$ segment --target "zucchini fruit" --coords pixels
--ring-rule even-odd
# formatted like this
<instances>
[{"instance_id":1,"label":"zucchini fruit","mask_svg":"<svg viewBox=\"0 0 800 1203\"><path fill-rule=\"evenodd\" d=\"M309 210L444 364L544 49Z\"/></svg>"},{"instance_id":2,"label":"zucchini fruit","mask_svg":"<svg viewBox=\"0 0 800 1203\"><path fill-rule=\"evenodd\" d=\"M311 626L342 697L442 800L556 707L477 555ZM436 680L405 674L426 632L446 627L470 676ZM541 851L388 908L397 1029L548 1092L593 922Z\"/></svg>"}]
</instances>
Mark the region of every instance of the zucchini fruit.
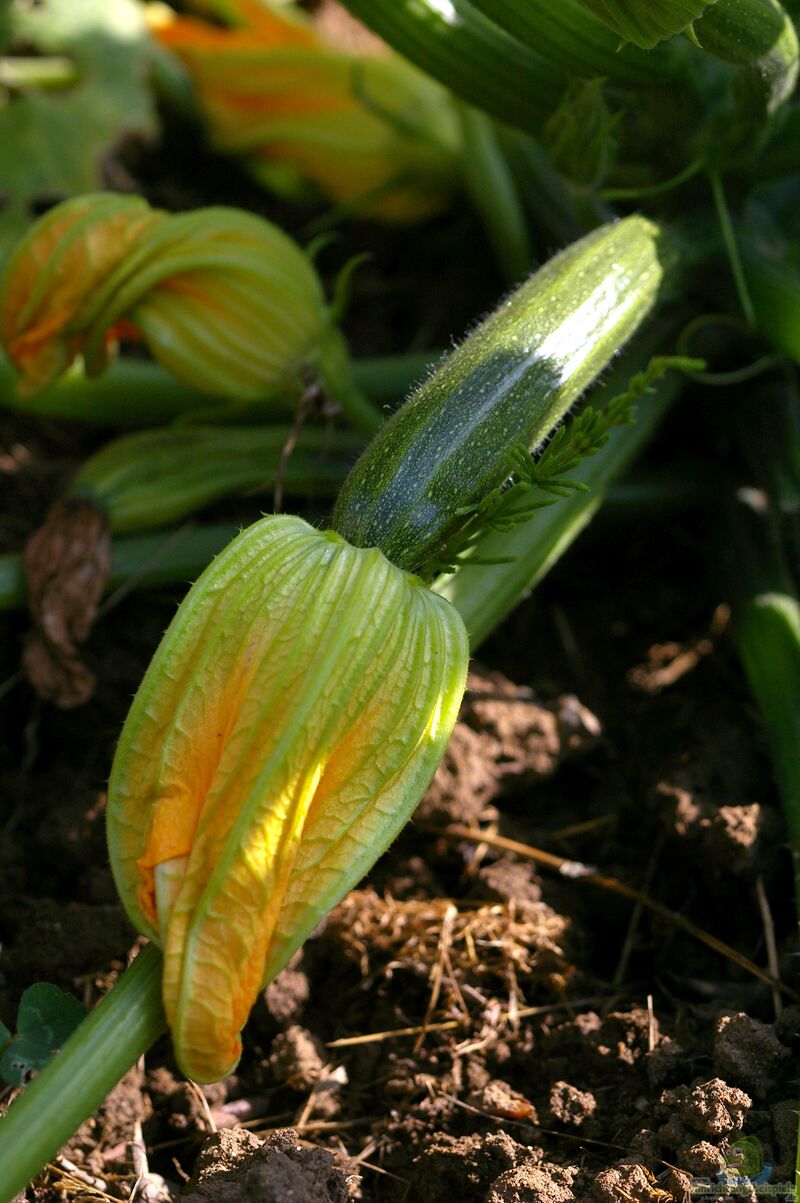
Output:
<instances>
[{"instance_id":1,"label":"zucchini fruit","mask_svg":"<svg viewBox=\"0 0 800 1203\"><path fill-rule=\"evenodd\" d=\"M600 228L558 254L506 300L429 377L378 434L346 480L334 511L333 525L353 546L378 546L395 565L429 577L446 555L447 542L460 528L464 514L509 476L509 455L522 443L533 449L542 442L653 308L673 256L660 227L637 215Z\"/></svg>"},{"instance_id":2,"label":"zucchini fruit","mask_svg":"<svg viewBox=\"0 0 800 1203\"><path fill-rule=\"evenodd\" d=\"M777 0L716 0L694 24L695 37L704 51L721 60L744 70L743 83L748 90L748 77L766 113L771 114L789 99L796 85L800 55L797 32L791 18Z\"/></svg>"}]
</instances>

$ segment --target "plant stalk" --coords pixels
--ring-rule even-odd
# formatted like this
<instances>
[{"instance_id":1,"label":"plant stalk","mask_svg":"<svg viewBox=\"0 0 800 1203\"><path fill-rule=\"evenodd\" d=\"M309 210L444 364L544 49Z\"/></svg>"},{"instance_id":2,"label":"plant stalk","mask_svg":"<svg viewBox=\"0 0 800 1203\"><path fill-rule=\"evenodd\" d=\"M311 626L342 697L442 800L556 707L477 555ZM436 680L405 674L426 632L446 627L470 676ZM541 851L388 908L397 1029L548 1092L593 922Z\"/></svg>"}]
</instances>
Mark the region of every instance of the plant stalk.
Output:
<instances>
[{"instance_id":1,"label":"plant stalk","mask_svg":"<svg viewBox=\"0 0 800 1203\"><path fill-rule=\"evenodd\" d=\"M213 410L216 418L229 422L241 418L248 421L285 421L292 407L275 400L243 405L220 401L182 383L159 365L144 359L117 359L102 376L89 379L78 366L64 375L58 383L32 396L19 397L16 392L17 373L0 351L0 407L35 416L91 422L104 425L129 427L155 425L198 412L206 416ZM435 351L352 361L351 368L353 381L356 387L378 403L399 402L438 357Z\"/></svg>"},{"instance_id":2,"label":"plant stalk","mask_svg":"<svg viewBox=\"0 0 800 1203\"><path fill-rule=\"evenodd\" d=\"M60 1051L18 1097L0 1123L0 1203L9 1203L57 1152L135 1062L167 1028L160 997L162 956L156 946L147 944L107 996L74 1033Z\"/></svg>"},{"instance_id":3,"label":"plant stalk","mask_svg":"<svg viewBox=\"0 0 800 1203\"><path fill-rule=\"evenodd\" d=\"M193 527L189 526L159 533L116 538L112 541L112 570L108 585L112 593L124 587L128 591L165 585L174 585L194 579L210 561L238 532L230 522ZM0 612L21 608L26 604L27 595L22 557L18 554L0 555Z\"/></svg>"}]
</instances>

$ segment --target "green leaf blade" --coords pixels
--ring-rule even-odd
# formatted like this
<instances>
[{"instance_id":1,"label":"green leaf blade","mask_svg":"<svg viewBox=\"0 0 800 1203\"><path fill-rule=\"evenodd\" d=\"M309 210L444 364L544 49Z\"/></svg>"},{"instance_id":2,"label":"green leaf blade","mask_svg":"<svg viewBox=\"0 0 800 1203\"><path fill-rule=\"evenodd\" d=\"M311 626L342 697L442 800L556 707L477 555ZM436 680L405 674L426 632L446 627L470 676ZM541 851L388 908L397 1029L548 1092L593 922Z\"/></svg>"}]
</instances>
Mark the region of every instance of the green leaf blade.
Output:
<instances>
[{"instance_id":1,"label":"green leaf blade","mask_svg":"<svg viewBox=\"0 0 800 1203\"><path fill-rule=\"evenodd\" d=\"M36 983L25 991L19 1004L16 1035L12 1037L4 1025L0 1025L0 1042L4 1033L8 1033L7 1046L0 1057L0 1074L10 1085L19 1086L26 1082L31 1072L41 1069L60 1048L85 1017L85 1010L77 999L49 983Z\"/></svg>"}]
</instances>

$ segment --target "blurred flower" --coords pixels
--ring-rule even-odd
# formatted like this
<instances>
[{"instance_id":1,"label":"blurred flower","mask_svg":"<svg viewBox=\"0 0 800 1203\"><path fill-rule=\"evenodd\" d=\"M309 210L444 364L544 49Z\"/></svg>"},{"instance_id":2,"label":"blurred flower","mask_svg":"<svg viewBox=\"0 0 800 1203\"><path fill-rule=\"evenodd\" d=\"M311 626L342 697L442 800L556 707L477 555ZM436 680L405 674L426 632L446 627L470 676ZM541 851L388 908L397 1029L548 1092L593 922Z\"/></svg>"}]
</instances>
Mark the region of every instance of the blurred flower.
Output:
<instances>
[{"instance_id":1,"label":"blurred flower","mask_svg":"<svg viewBox=\"0 0 800 1203\"><path fill-rule=\"evenodd\" d=\"M189 16L178 16L159 4L150 22L161 43L178 55L187 67L209 125L214 144L222 151L243 155L251 172L268 186L287 194L307 192L308 180L331 199L367 215L394 222L412 222L443 210L458 182L459 125L448 92L387 49L358 54L333 47L296 13L275 12L259 0L232 0L226 7L238 15L239 26L226 29Z\"/></svg>"},{"instance_id":2,"label":"blurred flower","mask_svg":"<svg viewBox=\"0 0 800 1203\"><path fill-rule=\"evenodd\" d=\"M180 1066L194 1080L216 1080L232 1070L241 1052L240 1031L262 985L274 977L324 914L362 877L400 831L427 786L449 739L464 688L468 653L465 629L457 612L413 577L390 564L378 549L355 549L335 533L317 531L297 517L267 517L241 534L211 565L186 597L154 658L125 723L112 770L108 806L110 854L118 887L132 921L164 950L163 996Z\"/></svg>"},{"instance_id":3,"label":"blurred flower","mask_svg":"<svg viewBox=\"0 0 800 1203\"><path fill-rule=\"evenodd\" d=\"M316 366L324 377L328 368L337 379L347 375L347 357L339 334L330 323L321 284L303 251L277 227L254 215L222 207L175 215L152 209L142 198L101 192L72 199L53 208L30 229L11 256L0 279L0 340L21 375L20 392L34 393L54 381L81 354L88 375L101 372L120 337L141 339L156 359L186 383L217 395L251 400L296 392L300 365Z\"/></svg>"}]
</instances>

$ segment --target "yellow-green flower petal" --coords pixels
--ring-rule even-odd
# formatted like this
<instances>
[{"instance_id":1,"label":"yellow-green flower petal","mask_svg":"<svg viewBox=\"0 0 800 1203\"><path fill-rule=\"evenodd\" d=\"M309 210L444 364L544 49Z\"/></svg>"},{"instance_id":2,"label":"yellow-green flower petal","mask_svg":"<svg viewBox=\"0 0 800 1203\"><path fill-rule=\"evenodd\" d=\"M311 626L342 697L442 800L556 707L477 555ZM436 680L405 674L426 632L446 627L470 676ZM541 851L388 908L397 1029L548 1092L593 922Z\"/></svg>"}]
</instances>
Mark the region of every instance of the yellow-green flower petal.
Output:
<instances>
[{"instance_id":1,"label":"yellow-green flower petal","mask_svg":"<svg viewBox=\"0 0 800 1203\"><path fill-rule=\"evenodd\" d=\"M312 25L257 4L236 2L240 23L234 28L216 27L194 17L164 15L153 23L153 32L186 66L207 119L214 144L222 151L243 156L251 172L270 187L292 191L300 180L309 181L331 199L389 222L414 222L444 209L458 183L459 124L447 91L385 48L358 54L327 44Z\"/></svg>"},{"instance_id":2,"label":"yellow-green flower petal","mask_svg":"<svg viewBox=\"0 0 800 1203\"><path fill-rule=\"evenodd\" d=\"M241 1051L239 1033L262 984L276 973L325 912L353 887L405 824L435 770L451 732L465 685L467 635L456 611L374 549L355 549L334 533L318 532L296 517L270 517L245 531L209 568L187 596L151 664L123 731L113 769L109 795L109 840L116 881L134 923L165 949L164 1002L182 1069L197 1080L214 1080L232 1069Z\"/></svg>"}]
</instances>

